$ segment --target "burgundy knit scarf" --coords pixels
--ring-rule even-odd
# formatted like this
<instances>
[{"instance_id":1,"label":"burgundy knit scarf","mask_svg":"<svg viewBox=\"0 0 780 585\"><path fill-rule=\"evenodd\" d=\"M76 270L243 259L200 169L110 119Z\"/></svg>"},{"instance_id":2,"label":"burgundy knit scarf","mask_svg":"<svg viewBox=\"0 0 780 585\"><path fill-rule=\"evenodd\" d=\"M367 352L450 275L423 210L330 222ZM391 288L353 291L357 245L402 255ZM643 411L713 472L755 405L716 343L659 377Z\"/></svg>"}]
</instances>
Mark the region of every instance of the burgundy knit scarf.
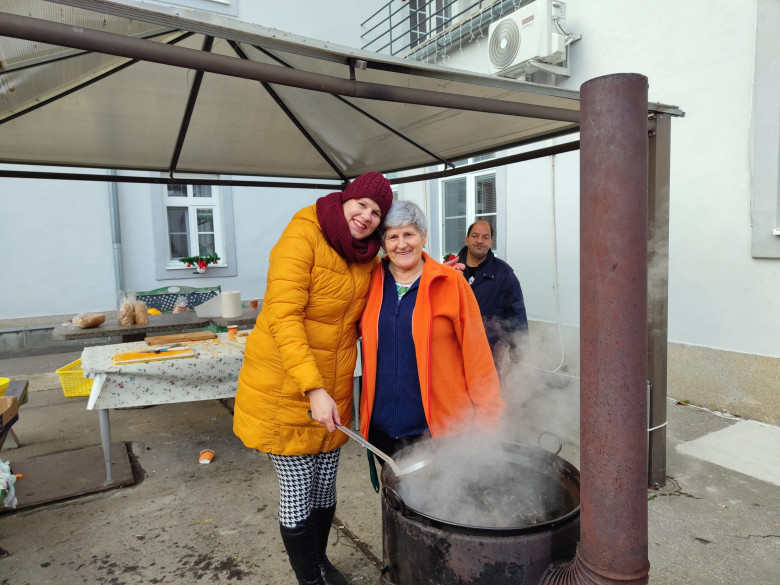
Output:
<instances>
[{"instance_id":1,"label":"burgundy knit scarf","mask_svg":"<svg viewBox=\"0 0 780 585\"><path fill-rule=\"evenodd\" d=\"M341 200L342 192L335 192L316 200L316 213L325 238L334 250L348 262L354 262L365 263L371 261L377 254L379 250L379 238L376 230L372 235L362 240L353 238L349 229Z\"/></svg>"}]
</instances>

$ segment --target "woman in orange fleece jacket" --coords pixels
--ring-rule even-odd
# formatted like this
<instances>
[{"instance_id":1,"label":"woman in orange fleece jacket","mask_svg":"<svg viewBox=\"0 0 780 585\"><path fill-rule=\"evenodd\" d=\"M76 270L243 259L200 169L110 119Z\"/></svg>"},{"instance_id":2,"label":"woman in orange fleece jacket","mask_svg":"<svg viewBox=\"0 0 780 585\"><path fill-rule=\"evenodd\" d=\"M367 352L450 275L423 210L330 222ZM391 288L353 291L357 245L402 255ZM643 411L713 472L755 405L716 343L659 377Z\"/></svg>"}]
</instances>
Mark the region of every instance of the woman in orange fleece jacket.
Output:
<instances>
[{"instance_id":1,"label":"woman in orange fleece jacket","mask_svg":"<svg viewBox=\"0 0 780 585\"><path fill-rule=\"evenodd\" d=\"M473 428L489 432L497 430L504 407L499 382L476 299L468 283L458 271L435 261L423 251L427 235L427 222L421 209L411 201L399 201L391 206L380 233L387 256L372 274L367 303L362 319L364 389L361 399L361 434L389 455L420 439L458 434Z\"/></svg>"}]
</instances>

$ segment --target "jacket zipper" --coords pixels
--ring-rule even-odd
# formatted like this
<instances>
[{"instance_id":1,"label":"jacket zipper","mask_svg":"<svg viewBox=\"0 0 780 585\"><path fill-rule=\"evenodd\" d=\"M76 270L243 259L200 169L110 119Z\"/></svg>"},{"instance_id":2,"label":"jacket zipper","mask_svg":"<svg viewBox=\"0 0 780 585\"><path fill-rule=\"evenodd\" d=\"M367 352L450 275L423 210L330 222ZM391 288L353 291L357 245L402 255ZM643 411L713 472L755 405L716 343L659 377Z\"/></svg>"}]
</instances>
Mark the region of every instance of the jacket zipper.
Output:
<instances>
[{"instance_id":1,"label":"jacket zipper","mask_svg":"<svg viewBox=\"0 0 780 585\"><path fill-rule=\"evenodd\" d=\"M398 331L398 325L402 298L398 298L397 300L394 318L395 318L395 325L394 330L395 334L394 343L395 350L394 361L395 362L394 383L395 390L394 395L394 429L397 433L399 426L399 418L398 416L400 400L400 390L398 382Z\"/></svg>"},{"instance_id":2,"label":"jacket zipper","mask_svg":"<svg viewBox=\"0 0 780 585\"><path fill-rule=\"evenodd\" d=\"M439 278L444 278L444 275L437 275L433 277L428 285L429 320L428 353L426 363L427 373L426 371L427 383L427 387L426 398L428 407L429 419L429 429L431 429L433 425L433 412L431 406L431 383L432 379L431 374L432 346L433 308L431 290L432 286L435 280Z\"/></svg>"}]
</instances>

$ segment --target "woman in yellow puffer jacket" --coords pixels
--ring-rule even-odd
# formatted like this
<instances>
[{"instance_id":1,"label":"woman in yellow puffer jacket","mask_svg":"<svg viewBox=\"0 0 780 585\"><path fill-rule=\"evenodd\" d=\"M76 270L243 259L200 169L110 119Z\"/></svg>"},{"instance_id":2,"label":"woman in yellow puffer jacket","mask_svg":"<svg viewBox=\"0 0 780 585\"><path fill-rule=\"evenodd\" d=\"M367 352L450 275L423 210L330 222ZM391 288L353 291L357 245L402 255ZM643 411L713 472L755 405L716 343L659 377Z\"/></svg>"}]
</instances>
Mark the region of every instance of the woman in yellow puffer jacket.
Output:
<instances>
[{"instance_id":1,"label":"woman in yellow puffer jacket","mask_svg":"<svg viewBox=\"0 0 780 585\"><path fill-rule=\"evenodd\" d=\"M382 174L371 172L358 177L342 192L334 192L296 213L272 251L262 311L247 341L235 402L234 431L247 447L269 453L280 481L279 529L299 585L346 585L346 578L328 561L325 551L336 504L336 477L340 448L348 438L342 433L334 433L335 424L350 425L352 409L352 381L357 355L357 324L365 305L371 272L378 261L379 241L377 229L393 201L390 182Z\"/></svg>"}]
</instances>

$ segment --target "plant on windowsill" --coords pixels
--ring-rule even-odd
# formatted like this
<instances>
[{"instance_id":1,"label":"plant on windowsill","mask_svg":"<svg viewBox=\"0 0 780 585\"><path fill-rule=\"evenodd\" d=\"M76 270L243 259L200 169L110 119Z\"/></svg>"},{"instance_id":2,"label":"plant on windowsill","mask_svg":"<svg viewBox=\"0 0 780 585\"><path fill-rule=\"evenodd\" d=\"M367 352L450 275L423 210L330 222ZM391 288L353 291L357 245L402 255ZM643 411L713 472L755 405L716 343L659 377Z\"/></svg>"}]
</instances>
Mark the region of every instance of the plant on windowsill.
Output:
<instances>
[{"instance_id":1,"label":"plant on windowsill","mask_svg":"<svg viewBox=\"0 0 780 585\"><path fill-rule=\"evenodd\" d=\"M216 254L212 254L205 256L193 256L180 258L181 262L186 264L187 267L196 266L196 271L199 273L204 273L208 267L209 264L216 264L221 258Z\"/></svg>"}]
</instances>

